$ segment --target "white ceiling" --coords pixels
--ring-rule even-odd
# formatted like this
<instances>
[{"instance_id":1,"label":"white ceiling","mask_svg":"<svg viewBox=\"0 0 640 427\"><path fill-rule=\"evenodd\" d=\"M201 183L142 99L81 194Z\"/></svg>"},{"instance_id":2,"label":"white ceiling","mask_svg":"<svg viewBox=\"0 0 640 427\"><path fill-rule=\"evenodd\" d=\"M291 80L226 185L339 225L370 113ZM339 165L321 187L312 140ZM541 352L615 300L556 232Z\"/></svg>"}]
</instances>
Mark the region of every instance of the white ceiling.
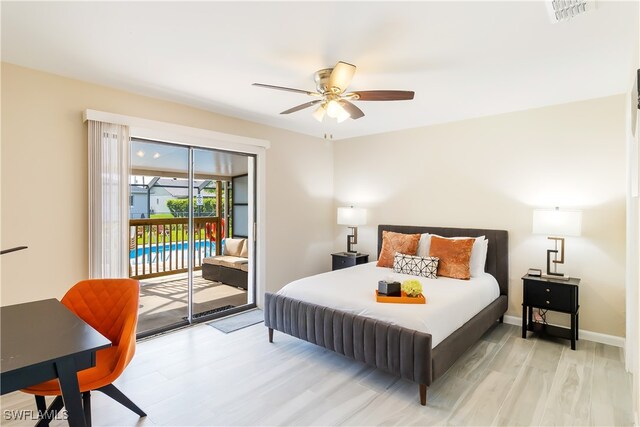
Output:
<instances>
[{"instance_id":1,"label":"white ceiling","mask_svg":"<svg viewBox=\"0 0 640 427\"><path fill-rule=\"evenodd\" d=\"M379 133L623 93L631 87L631 72L638 50L638 2L598 2L596 10L565 23L551 24L543 1L525 2L126 2L108 3L80 2L1 2L2 61L178 102L223 114L319 137L328 132L336 139ZM337 124L329 119L320 124L311 117L312 108L282 117L279 112L310 100L306 95L251 87L254 82L314 90L313 72L321 68L330 67L340 60L357 65L358 69L349 90L395 89L416 91L414 101L358 102L366 117Z\"/></svg>"},{"instance_id":2,"label":"white ceiling","mask_svg":"<svg viewBox=\"0 0 640 427\"><path fill-rule=\"evenodd\" d=\"M131 167L137 174L147 170L151 174L161 173L165 176L185 176L188 172L188 147L184 146L133 139L131 146ZM248 174L249 162L246 155L216 150L199 148L194 150L194 174L198 177L230 177Z\"/></svg>"}]
</instances>

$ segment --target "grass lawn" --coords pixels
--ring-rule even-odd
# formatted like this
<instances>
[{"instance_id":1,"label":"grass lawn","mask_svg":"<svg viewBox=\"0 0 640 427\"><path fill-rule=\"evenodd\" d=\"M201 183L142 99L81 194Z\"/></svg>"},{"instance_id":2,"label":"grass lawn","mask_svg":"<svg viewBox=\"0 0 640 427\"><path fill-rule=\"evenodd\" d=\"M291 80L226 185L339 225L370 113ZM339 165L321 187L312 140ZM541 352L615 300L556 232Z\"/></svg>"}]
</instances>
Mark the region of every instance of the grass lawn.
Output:
<instances>
[{"instance_id":1,"label":"grass lawn","mask_svg":"<svg viewBox=\"0 0 640 427\"><path fill-rule=\"evenodd\" d=\"M170 213L158 213L156 214L151 214L150 217L152 219L161 219L170 218L174 218L174 216Z\"/></svg>"}]
</instances>

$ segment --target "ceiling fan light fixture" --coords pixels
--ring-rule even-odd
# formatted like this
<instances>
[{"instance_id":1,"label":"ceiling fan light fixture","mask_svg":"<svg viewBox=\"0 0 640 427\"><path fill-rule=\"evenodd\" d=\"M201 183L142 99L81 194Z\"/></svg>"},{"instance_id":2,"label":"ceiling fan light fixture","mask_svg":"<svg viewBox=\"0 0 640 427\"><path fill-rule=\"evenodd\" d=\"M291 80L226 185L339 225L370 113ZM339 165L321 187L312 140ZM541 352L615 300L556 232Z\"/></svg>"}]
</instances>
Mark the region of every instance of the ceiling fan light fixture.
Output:
<instances>
[{"instance_id":1,"label":"ceiling fan light fixture","mask_svg":"<svg viewBox=\"0 0 640 427\"><path fill-rule=\"evenodd\" d=\"M326 113L325 104L322 104L316 109L312 115L318 122L322 122Z\"/></svg>"},{"instance_id":2,"label":"ceiling fan light fixture","mask_svg":"<svg viewBox=\"0 0 640 427\"><path fill-rule=\"evenodd\" d=\"M254 86L283 91L300 93L313 96L315 100L298 105L281 112L280 115L286 115L312 107L316 108L312 115L319 122L323 122L325 115L335 119L340 123L349 118L356 120L365 116L364 112L351 101L389 101L410 100L414 99L414 92L403 90L375 90L352 92L345 92L356 72L356 66L340 60L333 68L327 68L316 71L314 78L316 85L316 92L280 86L258 83L253 83ZM545 0L556 6L584 2L592 2L596 0Z\"/></svg>"},{"instance_id":3,"label":"ceiling fan light fixture","mask_svg":"<svg viewBox=\"0 0 640 427\"><path fill-rule=\"evenodd\" d=\"M340 112L336 118L337 122L340 123L350 118L351 117L349 113L348 113L343 107L341 112Z\"/></svg>"},{"instance_id":4,"label":"ceiling fan light fixture","mask_svg":"<svg viewBox=\"0 0 640 427\"><path fill-rule=\"evenodd\" d=\"M330 100L327 104L326 109L327 115L332 118L338 118L341 114L346 113L346 112L339 102L335 100Z\"/></svg>"}]
</instances>

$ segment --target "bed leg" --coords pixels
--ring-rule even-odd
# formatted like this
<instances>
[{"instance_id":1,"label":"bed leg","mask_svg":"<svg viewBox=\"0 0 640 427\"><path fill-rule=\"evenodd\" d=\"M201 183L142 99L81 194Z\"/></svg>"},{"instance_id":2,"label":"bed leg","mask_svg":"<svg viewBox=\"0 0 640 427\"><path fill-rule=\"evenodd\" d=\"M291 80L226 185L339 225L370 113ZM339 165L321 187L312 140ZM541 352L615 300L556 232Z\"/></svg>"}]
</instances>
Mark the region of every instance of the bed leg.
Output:
<instances>
[{"instance_id":1,"label":"bed leg","mask_svg":"<svg viewBox=\"0 0 640 427\"><path fill-rule=\"evenodd\" d=\"M503 315L499 317L499 323L504 323L504 315Z\"/></svg>"},{"instance_id":2,"label":"bed leg","mask_svg":"<svg viewBox=\"0 0 640 427\"><path fill-rule=\"evenodd\" d=\"M271 328L268 329L269 342L272 343L273 343L273 336L274 330Z\"/></svg>"},{"instance_id":3,"label":"bed leg","mask_svg":"<svg viewBox=\"0 0 640 427\"><path fill-rule=\"evenodd\" d=\"M422 406L426 406L427 400L427 385L425 384L419 384L420 403L421 403Z\"/></svg>"}]
</instances>

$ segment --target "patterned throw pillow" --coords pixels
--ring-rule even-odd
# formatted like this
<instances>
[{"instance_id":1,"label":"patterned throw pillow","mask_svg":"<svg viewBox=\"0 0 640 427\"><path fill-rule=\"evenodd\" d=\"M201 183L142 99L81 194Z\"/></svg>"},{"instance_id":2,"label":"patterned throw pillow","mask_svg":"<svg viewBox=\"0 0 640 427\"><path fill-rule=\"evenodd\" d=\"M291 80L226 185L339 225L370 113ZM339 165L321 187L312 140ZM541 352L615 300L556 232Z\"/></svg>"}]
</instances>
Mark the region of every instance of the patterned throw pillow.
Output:
<instances>
[{"instance_id":1,"label":"patterned throw pillow","mask_svg":"<svg viewBox=\"0 0 640 427\"><path fill-rule=\"evenodd\" d=\"M437 279L437 271L439 259L436 257L423 257L404 254L396 252L394 256L394 261L393 266L394 272L424 277L432 279Z\"/></svg>"}]
</instances>

